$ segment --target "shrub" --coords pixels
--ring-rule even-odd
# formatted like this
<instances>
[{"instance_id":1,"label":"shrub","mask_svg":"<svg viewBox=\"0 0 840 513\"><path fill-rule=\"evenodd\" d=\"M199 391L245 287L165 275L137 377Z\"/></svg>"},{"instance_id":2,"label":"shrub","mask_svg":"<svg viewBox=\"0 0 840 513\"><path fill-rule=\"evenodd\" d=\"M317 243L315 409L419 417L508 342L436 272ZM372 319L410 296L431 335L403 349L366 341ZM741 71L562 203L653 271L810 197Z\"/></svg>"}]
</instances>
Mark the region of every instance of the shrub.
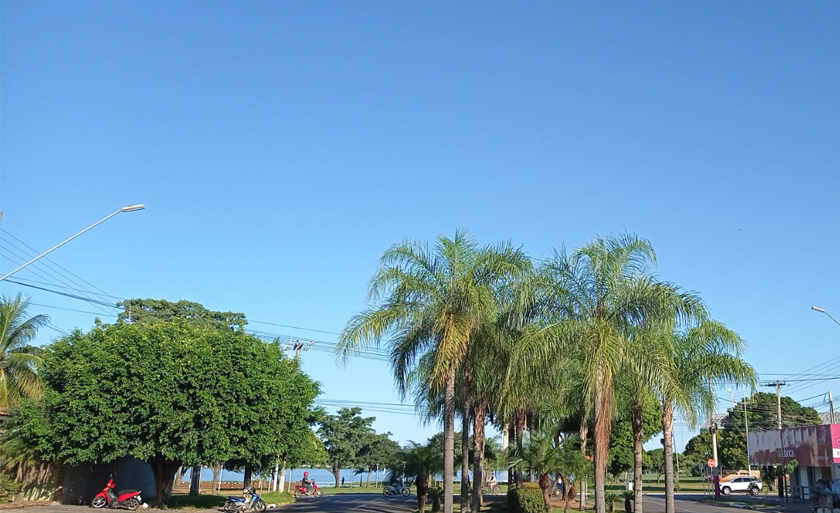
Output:
<instances>
[{"instance_id":1,"label":"shrub","mask_svg":"<svg viewBox=\"0 0 840 513\"><path fill-rule=\"evenodd\" d=\"M17 495L23 489L23 484L14 480L11 476L4 472L0 472L0 503L7 503L13 501Z\"/></svg>"},{"instance_id":2,"label":"shrub","mask_svg":"<svg viewBox=\"0 0 840 513\"><path fill-rule=\"evenodd\" d=\"M532 483L523 483L522 487L509 490L508 495L508 513L545 513L546 510L543 498L542 491L537 483Z\"/></svg>"}]
</instances>

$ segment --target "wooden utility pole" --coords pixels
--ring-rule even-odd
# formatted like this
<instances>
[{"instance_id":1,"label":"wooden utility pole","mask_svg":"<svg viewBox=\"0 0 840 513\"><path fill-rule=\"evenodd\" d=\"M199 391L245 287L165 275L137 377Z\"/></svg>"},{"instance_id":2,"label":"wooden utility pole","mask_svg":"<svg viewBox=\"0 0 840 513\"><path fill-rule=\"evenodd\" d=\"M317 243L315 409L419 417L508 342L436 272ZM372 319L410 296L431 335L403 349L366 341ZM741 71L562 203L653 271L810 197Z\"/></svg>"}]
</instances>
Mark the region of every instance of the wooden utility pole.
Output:
<instances>
[{"instance_id":1,"label":"wooden utility pole","mask_svg":"<svg viewBox=\"0 0 840 513\"><path fill-rule=\"evenodd\" d=\"M832 392L830 389L828 392L830 411L830 420L831 424L835 424L835 416L834 412L833 397Z\"/></svg>"}]
</instances>

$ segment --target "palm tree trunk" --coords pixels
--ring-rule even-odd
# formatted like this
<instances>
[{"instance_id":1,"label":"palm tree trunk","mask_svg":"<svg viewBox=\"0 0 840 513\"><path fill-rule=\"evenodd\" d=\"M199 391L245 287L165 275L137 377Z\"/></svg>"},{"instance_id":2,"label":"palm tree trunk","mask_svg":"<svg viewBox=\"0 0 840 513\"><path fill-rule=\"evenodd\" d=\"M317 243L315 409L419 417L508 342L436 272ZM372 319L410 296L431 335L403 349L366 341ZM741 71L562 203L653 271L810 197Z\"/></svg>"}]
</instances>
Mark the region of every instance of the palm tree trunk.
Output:
<instances>
[{"instance_id":1,"label":"palm tree trunk","mask_svg":"<svg viewBox=\"0 0 840 513\"><path fill-rule=\"evenodd\" d=\"M551 479L549 473L542 473L539 478L539 486L541 490L543 498L546 513L551 513L550 496L550 491Z\"/></svg>"},{"instance_id":2,"label":"palm tree trunk","mask_svg":"<svg viewBox=\"0 0 840 513\"><path fill-rule=\"evenodd\" d=\"M526 412L524 408L519 408L516 412L516 442L519 453L521 454L524 446L524 432L526 428ZM517 489L523 486L523 479L522 472L517 470L515 474L515 482Z\"/></svg>"},{"instance_id":3,"label":"palm tree trunk","mask_svg":"<svg viewBox=\"0 0 840 513\"><path fill-rule=\"evenodd\" d=\"M589 428L588 421L584 416L581 421L579 428L580 448L581 453L586 457L586 447L588 439ZM579 487L579 510L582 511L585 509L586 495L586 482L584 476L579 479L580 484Z\"/></svg>"},{"instance_id":4,"label":"palm tree trunk","mask_svg":"<svg viewBox=\"0 0 840 513\"><path fill-rule=\"evenodd\" d=\"M595 453L594 457L595 461L595 513L606 513L605 482L610 440L612 419L614 411L614 407L610 380L603 369L597 369L596 373L595 388L595 431L594 435Z\"/></svg>"},{"instance_id":5,"label":"palm tree trunk","mask_svg":"<svg viewBox=\"0 0 840 513\"><path fill-rule=\"evenodd\" d=\"M634 494L634 513L643 513L643 483L642 479L643 463L643 410L640 397L635 397L632 412L632 422L634 453L634 482L633 486Z\"/></svg>"},{"instance_id":6,"label":"palm tree trunk","mask_svg":"<svg viewBox=\"0 0 840 513\"><path fill-rule=\"evenodd\" d=\"M485 404L480 400L476 406L473 421L474 460L473 479L474 484L473 488L471 510L472 513L478 513L481 506L481 488L484 483L484 460L485 438Z\"/></svg>"},{"instance_id":7,"label":"palm tree trunk","mask_svg":"<svg viewBox=\"0 0 840 513\"><path fill-rule=\"evenodd\" d=\"M674 414L672 402L669 399L663 400L662 421L665 477L665 513L675 513L674 492L674 472L672 443Z\"/></svg>"},{"instance_id":8,"label":"palm tree trunk","mask_svg":"<svg viewBox=\"0 0 840 513\"><path fill-rule=\"evenodd\" d=\"M444 408L444 477L444 513L453 513L454 473L454 432L455 410L455 369L454 367L447 372L445 383Z\"/></svg>"},{"instance_id":9,"label":"palm tree trunk","mask_svg":"<svg viewBox=\"0 0 840 513\"><path fill-rule=\"evenodd\" d=\"M461 458L461 495L460 499L461 513L466 513L469 508L469 440L471 414L469 404L466 400L462 409L462 434L461 447L462 451Z\"/></svg>"}]
</instances>

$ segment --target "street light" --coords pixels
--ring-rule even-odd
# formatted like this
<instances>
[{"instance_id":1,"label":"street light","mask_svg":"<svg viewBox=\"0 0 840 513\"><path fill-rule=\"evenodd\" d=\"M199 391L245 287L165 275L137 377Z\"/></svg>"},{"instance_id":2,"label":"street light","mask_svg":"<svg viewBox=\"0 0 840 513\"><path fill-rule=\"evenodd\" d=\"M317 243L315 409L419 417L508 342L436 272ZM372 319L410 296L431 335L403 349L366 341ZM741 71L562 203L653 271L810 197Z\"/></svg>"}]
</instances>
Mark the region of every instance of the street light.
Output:
<instances>
[{"instance_id":1,"label":"street light","mask_svg":"<svg viewBox=\"0 0 840 513\"><path fill-rule=\"evenodd\" d=\"M818 312L823 313L826 315L833 321L840 326L840 322L835 318L828 312L823 308L816 306L812 306L811 309Z\"/></svg>"},{"instance_id":2,"label":"street light","mask_svg":"<svg viewBox=\"0 0 840 513\"><path fill-rule=\"evenodd\" d=\"M131 212L145 209L144 204L137 204L135 205L127 205L112 213L77 233L30 260L26 262L0 278L0 283L26 267L67 243L111 218L123 212Z\"/></svg>"}]
</instances>

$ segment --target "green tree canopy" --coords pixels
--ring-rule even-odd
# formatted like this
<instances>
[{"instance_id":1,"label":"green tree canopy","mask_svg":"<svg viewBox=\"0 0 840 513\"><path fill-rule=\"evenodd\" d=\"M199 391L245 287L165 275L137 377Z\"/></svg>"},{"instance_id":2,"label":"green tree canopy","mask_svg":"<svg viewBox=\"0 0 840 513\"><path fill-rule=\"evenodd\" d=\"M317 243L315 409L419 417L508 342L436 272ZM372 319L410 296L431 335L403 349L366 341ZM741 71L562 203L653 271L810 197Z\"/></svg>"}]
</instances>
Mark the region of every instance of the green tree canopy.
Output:
<instances>
[{"instance_id":1,"label":"green tree canopy","mask_svg":"<svg viewBox=\"0 0 840 513\"><path fill-rule=\"evenodd\" d=\"M199 303L183 300L172 302L166 300L146 299L134 298L122 302L116 305L124 309L117 317L120 322L146 323L165 322L182 319L199 326L221 329L242 331L247 323L245 313L223 312L209 310Z\"/></svg>"},{"instance_id":2,"label":"green tree canopy","mask_svg":"<svg viewBox=\"0 0 840 513\"><path fill-rule=\"evenodd\" d=\"M361 460L362 450L374 434L372 426L375 417L361 417L361 408L341 408L336 415L326 415L321 419L318 433L321 437L327 454L327 463L335 479L335 486L340 487L340 472L342 468L349 468L356 467Z\"/></svg>"},{"instance_id":3,"label":"green tree canopy","mask_svg":"<svg viewBox=\"0 0 840 513\"><path fill-rule=\"evenodd\" d=\"M286 359L278 344L266 344L244 333L200 327L181 321L98 326L88 333L77 331L53 343L45 352L43 371L45 393L42 418L37 418L32 408L21 411L31 416L22 435L35 445L44 458L72 462L108 462L127 455L149 462L155 474L158 503L167 500L175 473L179 466L207 465L237 459L260 467L267 456L279 456L305 428L310 406L319 386L300 371L296 362Z\"/></svg>"}]
</instances>

